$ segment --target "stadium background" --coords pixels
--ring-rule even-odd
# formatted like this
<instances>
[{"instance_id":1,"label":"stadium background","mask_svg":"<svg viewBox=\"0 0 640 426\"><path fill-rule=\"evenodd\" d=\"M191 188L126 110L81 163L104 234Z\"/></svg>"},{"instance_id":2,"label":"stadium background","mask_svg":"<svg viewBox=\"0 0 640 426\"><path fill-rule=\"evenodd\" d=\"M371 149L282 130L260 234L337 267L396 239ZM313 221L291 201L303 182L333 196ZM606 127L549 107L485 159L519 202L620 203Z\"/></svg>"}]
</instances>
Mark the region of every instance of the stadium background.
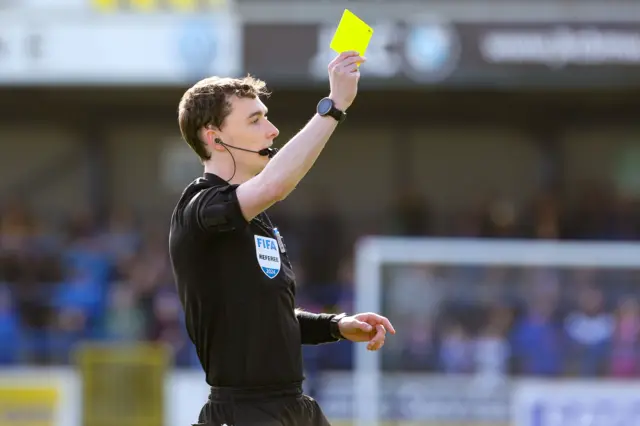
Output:
<instances>
[{"instance_id":1,"label":"stadium background","mask_svg":"<svg viewBox=\"0 0 640 426\"><path fill-rule=\"evenodd\" d=\"M266 80L274 94L268 101L271 120L281 129L280 145L306 123L318 99L327 93L326 65L333 54L328 48L331 33L346 6L374 25L375 32L356 103L310 174L288 200L272 210L297 264L301 305L309 310L352 311L354 306L354 252L358 238L369 235L485 239L637 241L640 236L640 129L639 124L640 4L635 1L439 1L249 1L20 1L0 0L0 381L0 426L190 425L206 396L203 376L184 333L166 252L168 215L183 185L202 172L196 158L179 139L175 110L183 89L202 76L252 74ZM393 395L404 408L387 412L389 424L472 426L478 425L627 424L637 421L640 311L635 296L640 275L632 268L612 278L597 267L575 270L543 268L532 273L497 267L470 271L463 266L414 265L389 272L383 292L384 308L399 332L385 346L382 367L402 383L420 383L421 394L405 389ZM330 418L351 423L353 346L346 343L306 348L307 391L320 401ZM514 408L512 385L522 378L544 379L527 389L533 398L568 399L560 417L526 416ZM491 391L475 385L479 377L492 377ZM594 380L587 389L577 380Z\"/></svg>"}]
</instances>

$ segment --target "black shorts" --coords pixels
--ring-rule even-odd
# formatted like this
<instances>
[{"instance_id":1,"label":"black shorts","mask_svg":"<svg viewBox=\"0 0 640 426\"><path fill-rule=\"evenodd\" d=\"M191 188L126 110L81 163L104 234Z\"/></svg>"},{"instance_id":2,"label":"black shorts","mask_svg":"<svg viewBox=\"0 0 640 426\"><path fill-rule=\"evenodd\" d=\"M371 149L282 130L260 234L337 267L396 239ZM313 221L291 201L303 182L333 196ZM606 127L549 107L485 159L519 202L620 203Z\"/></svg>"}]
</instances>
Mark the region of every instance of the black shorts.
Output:
<instances>
[{"instance_id":1,"label":"black shorts","mask_svg":"<svg viewBox=\"0 0 640 426\"><path fill-rule=\"evenodd\" d=\"M197 426L251 426L331 426L316 401L302 392L301 386L296 385L289 387L266 389L247 389L213 388L209 399L202 409Z\"/></svg>"}]
</instances>

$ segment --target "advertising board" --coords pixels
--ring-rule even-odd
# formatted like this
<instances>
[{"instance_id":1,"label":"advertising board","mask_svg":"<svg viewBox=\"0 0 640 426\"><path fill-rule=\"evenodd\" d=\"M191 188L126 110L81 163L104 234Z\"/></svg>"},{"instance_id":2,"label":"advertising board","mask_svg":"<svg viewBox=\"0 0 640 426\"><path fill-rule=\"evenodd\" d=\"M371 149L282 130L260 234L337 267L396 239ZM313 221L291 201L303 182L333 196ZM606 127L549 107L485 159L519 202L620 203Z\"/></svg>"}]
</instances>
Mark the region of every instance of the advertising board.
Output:
<instances>
[{"instance_id":1,"label":"advertising board","mask_svg":"<svg viewBox=\"0 0 640 426\"><path fill-rule=\"evenodd\" d=\"M385 392L386 403L382 413L385 421L380 424L436 426L446 425L463 426L487 425L504 426L633 426L640 424L640 384L634 381L568 380L511 380L490 386L474 377L447 378L424 374L410 374L386 378L389 386ZM0 426L82 426L82 389L80 372L64 368L37 368L23 369L3 368L0 372ZM185 425L195 423L200 410L207 399L208 389L200 370L176 370L167 375L164 385L165 405L164 416L166 424ZM352 377L349 373L333 372L321 377L316 397L327 415L335 425L351 426L353 415L352 407L354 391Z\"/></svg>"},{"instance_id":2,"label":"advertising board","mask_svg":"<svg viewBox=\"0 0 640 426\"><path fill-rule=\"evenodd\" d=\"M0 85L134 85L138 86L159 85L184 85L214 74L234 75L240 72L239 24L232 13L216 13L197 15L122 15L108 16L71 14L49 21L38 15L19 19L14 16L0 13Z\"/></svg>"},{"instance_id":3,"label":"advertising board","mask_svg":"<svg viewBox=\"0 0 640 426\"><path fill-rule=\"evenodd\" d=\"M515 385L511 408L514 426L634 426L640 424L640 384L636 382L618 382L579 380L555 381L548 381L522 380Z\"/></svg>"},{"instance_id":4,"label":"advertising board","mask_svg":"<svg viewBox=\"0 0 640 426\"><path fill-rule=\"evenodd\" d=\"M368 60L362 71L361 84L376 87L452 86L489 87L494 86L517 87L635 86L640 84L640 22L455 22L435 17L424 16L405 21L379 20L373 25L374 35L366 54ZM336 26L314 23L252 23L243 25L243 62L245 71L287 85L324 84L327 77L326 66L336 54L328 47Z\"/></svg>"},{"instance_id":5,"label":"advertising board","mask_svg":"<svg viewBox=\"0 0 640 426\"><path fill-rule=\"evenodd\" d=\"M80 395L79 378L72 370L55 368L28 368L8 369L0 369L0 426L75 426L80 424Z\"/></svg>"},{"instance_id":6,"label":"advertising board","mask_svg":"<svg viewBox=\"0 0 640 426\"><path fill-rule=\"evenodd\" d=\"M56 416L56 412L58 401L58 392L57 388L48 386L25 386L17 384L0 384L0 426L55 426L57 421Z\"/></svg>"}]
</instances>

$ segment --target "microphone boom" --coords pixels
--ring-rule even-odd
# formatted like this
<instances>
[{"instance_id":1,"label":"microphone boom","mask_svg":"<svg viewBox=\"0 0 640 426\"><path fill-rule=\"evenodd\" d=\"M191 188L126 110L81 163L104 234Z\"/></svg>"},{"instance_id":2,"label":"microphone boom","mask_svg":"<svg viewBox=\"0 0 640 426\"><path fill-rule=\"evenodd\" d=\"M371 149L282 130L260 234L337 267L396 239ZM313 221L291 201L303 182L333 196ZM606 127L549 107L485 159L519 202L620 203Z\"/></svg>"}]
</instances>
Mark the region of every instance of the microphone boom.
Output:
<instances>
[{"instance_id":1,"label":"microphone boom","mask_svg":"<svg viewBox=\"0 0 640 426\"><path fill-rule=\"evenodd\" d=\"M247 152L257 153L261 156L268 156L269 158L273 158L277 153L278 152L278 148L265 148L261 150L257 151L251 150L244 148L242 148L224 143L220 139L216 139L215 142L229 148L235 149Z\"/></svg>"}]
</instances>

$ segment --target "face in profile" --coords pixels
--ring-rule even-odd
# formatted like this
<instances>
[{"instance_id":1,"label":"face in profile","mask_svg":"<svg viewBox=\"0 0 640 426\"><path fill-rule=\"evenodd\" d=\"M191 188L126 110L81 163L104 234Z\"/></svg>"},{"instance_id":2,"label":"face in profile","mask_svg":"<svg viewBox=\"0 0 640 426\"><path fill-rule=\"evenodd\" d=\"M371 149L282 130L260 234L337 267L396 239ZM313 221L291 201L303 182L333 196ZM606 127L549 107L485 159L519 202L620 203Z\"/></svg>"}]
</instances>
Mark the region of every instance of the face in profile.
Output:
<instances>
[{"instance_id":1,"label":"face in profile","mask_svg":"<svg viewBox=\"0 0 640 426\"><path fill-rule=\"evenodd\" d=\"M268 110L262 101L258 98L240 98L235 96L230 98L231 112L226 118L222 127L215 137L219 138L226 144L253 151L258 151L272 146L275 138L279 135L278 129L267 119ZM245 173L255 175L261 172L268 162L270 158L255 153L229 148L235 160L237 168ZM219 144L212 144L215 153L226 153L225 147Z\"/></svg>"}]
</instances>

